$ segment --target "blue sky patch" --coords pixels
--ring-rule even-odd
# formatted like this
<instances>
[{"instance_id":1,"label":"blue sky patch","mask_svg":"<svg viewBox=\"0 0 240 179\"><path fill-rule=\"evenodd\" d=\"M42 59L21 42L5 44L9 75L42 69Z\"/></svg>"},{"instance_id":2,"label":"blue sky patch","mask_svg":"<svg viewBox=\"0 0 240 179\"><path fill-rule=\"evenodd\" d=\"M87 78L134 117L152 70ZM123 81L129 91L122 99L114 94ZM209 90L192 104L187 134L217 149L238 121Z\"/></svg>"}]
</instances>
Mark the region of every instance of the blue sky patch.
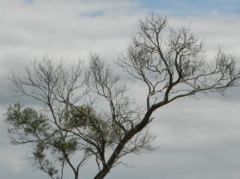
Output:
<instances>
[{"instance_id":1,"label":"blue sky patch","mask_svg":"<svg viewBox=\"0 0 240 179\"><path fill-rule=\"evenodd\" d=\"M34 3L34 0L23 0L23 2L29 4Z\"/></svg>"},{"instance_id":2,"label":"blue sky patch","mask_svg":"<svg viewBox=\"0 0 240 179\"><path fill-rule=\"evenodd\" d=\"M175 14L182 15L190 14L191 15L201 15L208 14L214 12L223 13L240 14L240 1L234 0L200 0L202 1L196 0L149 0L147 1L143 0L139 0L142 7L144 8L148 8L152 10L158 10L169 11Z\"/></svg>"},{"instance_id":3,"label":"blue sky patch","mask_svg":"<svg viewBox=\"0 0 240 179\"><path fill-rule=\"evenodd\" d=\"M95 11L93 11L85 12L81 14L82 16L91 17L103 16L104 14L104 12L99 10L100 11L97 10Z\"/></svg>"}]
</instances>

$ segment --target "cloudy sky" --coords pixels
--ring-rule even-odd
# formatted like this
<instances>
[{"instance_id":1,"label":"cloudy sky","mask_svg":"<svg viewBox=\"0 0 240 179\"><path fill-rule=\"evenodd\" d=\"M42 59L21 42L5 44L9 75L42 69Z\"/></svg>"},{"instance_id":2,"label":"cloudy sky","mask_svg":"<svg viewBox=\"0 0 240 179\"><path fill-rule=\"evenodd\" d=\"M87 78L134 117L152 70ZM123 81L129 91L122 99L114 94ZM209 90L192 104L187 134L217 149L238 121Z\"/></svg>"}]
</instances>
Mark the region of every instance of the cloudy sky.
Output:
<instances>
[{"instance_id":1,"label":"cloudy sky","mask_svg":"<svg viewBox=\"0 0 240 179\"><path fill-rule=\"evenodd\" d=\"M200 1L194 0L105 0L0 0L0 107L1 119L7 106L21 99L15 97L8 79L10 74L20 72L28 61L46 56L56 61L63 59L63 63L72 64L81 59L87 59L90 53L97 53L109 62L125 51L132 37L136 32L138 20L153 12L166 15L171 26L176 27L184 25L191 26L193 33L203 41L206 54L212 57L220 45L225 52L227 52L240 57L240 0L204 0ZM160 110L158 115L151 127L152 133L157 136L154 145L159 146L157 150L151 153L147 153L137 156L129 156L126 161L130 167L121 166L112 170L111 174L106 178L111 179L195 179L239 179L240 173L240 99L239 88L228 91L227 97L209 96L197 99L188 99L176 102ZM47 176L31 166L31 162L26 160L29 148L10 145L5 124L0 120L0 179L26 179L31 178L40 179L47 178ZM95 170L91 162L80 171L83 179L91 179Z\"/></svg>"}]
</instances>

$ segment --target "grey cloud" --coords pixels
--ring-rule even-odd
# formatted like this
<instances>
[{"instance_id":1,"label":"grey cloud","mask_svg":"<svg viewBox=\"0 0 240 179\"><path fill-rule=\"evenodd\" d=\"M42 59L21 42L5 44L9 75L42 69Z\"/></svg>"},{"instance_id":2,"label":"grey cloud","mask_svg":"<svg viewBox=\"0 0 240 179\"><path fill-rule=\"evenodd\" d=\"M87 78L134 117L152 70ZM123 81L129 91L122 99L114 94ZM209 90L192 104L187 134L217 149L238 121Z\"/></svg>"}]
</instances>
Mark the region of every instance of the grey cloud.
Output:
<instances>
[{"instance_id":1,"label":"grey cloud","mask_svg":"<svg viewBox=\"0 0 240 179\"><path fill-rule=\"evenodd\" d=\"M91 2L73 0L68 3L62 0L58 1L36 0L30 4L25 4L17 0L10 1L0 1L0 20L1 24L0 35L0 102L2 106L1 114L5 111L7 105L20 100L31 105L36 103L28 99L13 98L13 93L10 89L11 84L8 80L9 74L13 72L20 74L25 64L36 58L40 58L44 56L49 56L57 61L62 57L64 63L73 64L80 58L87 59L89 52L99 53L104 59L111 60L125 50L132 36L136 31L137 19L147 12L142 9L138 9L135 1L89 1ZM125 161L134 167L126 168L122 166L115 168L108 178L120 179L124 178L131 179L154 179L158 178L167 179L227 179L234 179L240 176L239 168L240 134L239 130L240 124L239 101L240 97L239 88L228 91L229 98L224 98L217 96L201 97L197 100L190 98L172 104L160 110L150 128L153 134L157 136L154 145L159 147L156 151L138 156L128 156ZM190 21L194 33L198 35L200 39L206 40L206 51L210 56L214 54L218 44L224 44L224 50L239 56L239 19L227 17L223 19L204 17L170 17L170 24L177 26L186 25ZM6 126L0 121L1 134L0 143L0 160L12 160L12 163L2 162L0 166L1 177L8 179L46 178L45 174L31 167L31 162L25 164L25 148L14 147L9 144L6 132ZM82 178L91 178L96 169L93 165L94 161L90 161L88 165L82 169ZM139 104L144 104L144 99L139 97L145 94L142 85L134 83L133 94L135 94ZM20 164L25 166L17 174L9 169ZM83 15L94 12L104 12L103 14L93 17L87 17Z\"/></svg>"}]
</instances>

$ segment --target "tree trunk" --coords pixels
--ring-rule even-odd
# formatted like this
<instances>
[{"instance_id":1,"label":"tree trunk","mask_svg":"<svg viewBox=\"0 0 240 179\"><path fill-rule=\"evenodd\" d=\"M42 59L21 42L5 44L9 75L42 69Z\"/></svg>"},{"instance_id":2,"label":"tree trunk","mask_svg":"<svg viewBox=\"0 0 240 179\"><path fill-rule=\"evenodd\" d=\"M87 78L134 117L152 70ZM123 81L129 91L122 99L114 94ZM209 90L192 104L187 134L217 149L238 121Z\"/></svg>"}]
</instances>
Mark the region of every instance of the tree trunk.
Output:
<instances>
[{"instance_id":1,"label":"tree trunk","mask_svg":"<svg viewBox=\"0 0 240 179\"><path fill-rule=\"evenodd\" d=\"M93 178L96 179L104 179L104 177L108 174L109 170L110 169L104 168Z\"/></svg>"},{"instance_id":2,"label":"tree trunk","mask_svg":"<svg viewBox=\"0 0 240 179\"><path fill-rule=\"evenodd\" d=\"M151 115L159 106L157 106L155 105L150 108L145 115L142 121L126 134L119 144L118 144L108 161L106 166L100 171L99 172L94 178L95 179L104 179L105 177L109 172L118 156L124 148L125 144L130 140L131 140L134 135L142 130L148 123ZM166 104L164 103L160 103L160 105Z\"/></svg>"},{"instance_id":3,"label":"tree trunk","mask_svg":"<svg viewBox=\"0 0 240 179\"><path fill-rule=\"evenodd\" d=\"M78 179L79 178L79 174L80 173L76 172L73 174L75 175L74 179Z\"/></svg>"}]
</instances>

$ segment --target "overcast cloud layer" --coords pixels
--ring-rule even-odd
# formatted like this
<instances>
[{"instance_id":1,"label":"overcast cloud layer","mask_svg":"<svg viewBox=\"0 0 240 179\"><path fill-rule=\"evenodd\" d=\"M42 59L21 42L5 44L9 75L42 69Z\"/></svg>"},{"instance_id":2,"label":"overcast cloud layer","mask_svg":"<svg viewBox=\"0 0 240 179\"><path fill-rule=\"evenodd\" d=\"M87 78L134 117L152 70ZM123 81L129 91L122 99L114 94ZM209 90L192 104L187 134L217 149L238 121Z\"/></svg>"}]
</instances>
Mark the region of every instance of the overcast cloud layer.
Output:
<instances>
[{"instance_id":1,"label":"overcast cloud layer","mask_svg":"<svg viewBox=\"0 0 240 179\"><path fill-rule=\"evenodd\" d=\"M153 0L148 1L140 0L123 0L119 1L109 0L15 0L0 0L0 114L3 114L7 106L14 103L22 98L14 98L14 93L10 90L11 85L7 79L12 72L19 74L26 64L34 59L47 56L56 61L62 60L67 64L72 64L81 59L86 60L90 53L97 53L109 62L120 55L126 48L132 37L137 30L137 23L139 19L152 12L163 13L168 16L170 25L177 27L184 25L191 26L193 33L203 41L206 53L211 58L220 45L224 51L240 57L240 34L240 28L240 6L238 0L200 1L190 1L185 0L180 2L176 0L170 1L164 0L160 2ZM196 99L191 98L176 102L161 109L152 125L151 130L157 137L153 144L159 147L156 151L137 156L130 156L126 161L131 167L120 167L113 169L108 179L192 179L239 179L240 157L240 98L239 87L228 92L228 98L215 96ZM0 179L24 179L33 178L37 179L48 178L45 174L32 167L30 162L26 159L29 148L17 146L12 146L9 142L5 124L0 120ZM91 179L95 169L90 162L82 171L82 178ZM136 94L141 94L141 90L136 88ZM33 101L23 101L31 105Z\"/></svg>"}]
</instances>

